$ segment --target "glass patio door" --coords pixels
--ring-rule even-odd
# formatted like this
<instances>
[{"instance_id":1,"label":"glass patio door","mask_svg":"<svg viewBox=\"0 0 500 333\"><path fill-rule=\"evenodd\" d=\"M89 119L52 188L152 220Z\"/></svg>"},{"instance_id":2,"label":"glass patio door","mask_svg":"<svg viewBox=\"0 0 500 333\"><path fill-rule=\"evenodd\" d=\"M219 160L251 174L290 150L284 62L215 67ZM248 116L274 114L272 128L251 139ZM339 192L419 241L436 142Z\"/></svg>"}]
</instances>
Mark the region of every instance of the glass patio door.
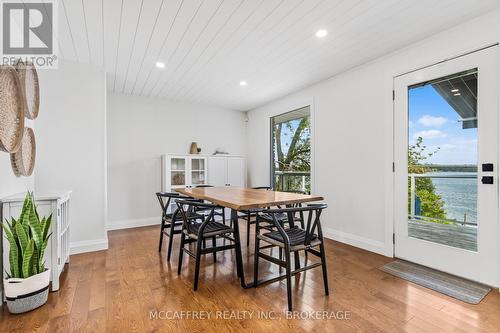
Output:
<instances>
[{"instance_id":1,"label":"glass patio door","mask_svg":"<svg viewBox=\"0 0 500 333\"><path fill-rule=\"evenodd\" d=\"M396 257L494 286L500 285L499 276L498 166L498 55L496 46L396 77L394 82L395 90L394 114L395 140L395 251Z\"/></svg>"}]
</instances>

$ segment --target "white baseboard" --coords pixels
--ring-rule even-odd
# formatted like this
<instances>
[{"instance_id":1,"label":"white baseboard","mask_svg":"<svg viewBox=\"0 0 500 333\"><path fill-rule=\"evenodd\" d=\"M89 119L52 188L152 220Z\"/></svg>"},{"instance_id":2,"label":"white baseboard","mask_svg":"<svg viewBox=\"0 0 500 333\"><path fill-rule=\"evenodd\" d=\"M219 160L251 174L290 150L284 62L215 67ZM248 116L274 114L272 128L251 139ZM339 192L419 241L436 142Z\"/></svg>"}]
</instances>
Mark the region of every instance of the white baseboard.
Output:
<instances>
[{"instance_id":1,"label":"white baseboard","mask_svg":"<svg viewBox=\"0 0 500 333\"><path fill-rule=\"evenodd\" d=\"M324 237L337 241L350 245L372 252L386 256L388 256L388 253L386 244L382 242L366 238L356 235L336 230L330 228L322 227Z\"/></svg>"},{"instance_id":2,"label":"white baseboard","mask_svg":"<svg viewBox=\"0 0 500 333\"><path fill-rule=\"evenodd\" d=\"M153 217L149 218L135 219L119 221L115 221L108 223L106 228L108 231L113 230L117 230L131 228L148 226L155 225L160 225L160 218L158 217Z\"/></svg>"},{"instance_id":3,"label":"white baseboard","mask_svg":"<svg viewBox=\"0 0 500 333\"><path fill-rule=\"evenodd\" d=\"M71 242L70 245L70 255L89 252L99 251L108 249L108 239L98 239L94 240L90 240L75 242Z\"/></svg>"}]
</instances>

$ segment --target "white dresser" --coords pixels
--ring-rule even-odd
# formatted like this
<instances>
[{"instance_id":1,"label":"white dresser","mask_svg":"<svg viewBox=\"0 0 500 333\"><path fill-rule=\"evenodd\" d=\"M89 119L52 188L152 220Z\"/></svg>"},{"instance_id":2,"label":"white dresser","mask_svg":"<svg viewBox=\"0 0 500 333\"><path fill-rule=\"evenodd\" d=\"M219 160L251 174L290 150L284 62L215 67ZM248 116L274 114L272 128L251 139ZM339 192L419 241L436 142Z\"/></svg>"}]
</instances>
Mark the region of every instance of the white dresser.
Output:
<instances>
[{"instance_id":1,"label":"white dresser","mask_svg":"<svg viewBox=\"0 0 500 333\"><path fill-rule=\"evenodd\" d=\"M51 268L51 273L52 291L59 290L59 276L63 270L65 264L69 262L70 236L70 197L71 191L62 191L64 192L46 193L39 194L34 192L38 212L40 217L52 215L51 231L52 235L45 251L44 258L46 262L44 267ZM1 199L2 209L2 221L9 220L13 217L17 219L21 212L23 203L26 193L18 193ZM3 249L3 273L5 278L5 270L9 271L8 263L9 243L2 235Z\"/></svg>"}]
</instances>

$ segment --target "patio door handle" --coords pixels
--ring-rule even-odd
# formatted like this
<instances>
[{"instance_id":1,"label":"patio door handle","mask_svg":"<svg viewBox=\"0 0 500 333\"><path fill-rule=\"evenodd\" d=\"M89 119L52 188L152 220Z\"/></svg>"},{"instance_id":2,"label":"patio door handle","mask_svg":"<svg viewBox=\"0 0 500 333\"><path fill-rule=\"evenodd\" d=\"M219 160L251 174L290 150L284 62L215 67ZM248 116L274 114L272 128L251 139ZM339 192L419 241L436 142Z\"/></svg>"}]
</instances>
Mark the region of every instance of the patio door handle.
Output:
<instances>
[{"instance_id":1,"label":"patio door handle","mask_svg":"<svg viewBox=\"0 0 500 333\"><path fill-rule=\"evenodd\" d=\"M494 182L493 177L491 176L483 176L481 180L482 184L493 184Z\"/></svg>"}]
</instances>

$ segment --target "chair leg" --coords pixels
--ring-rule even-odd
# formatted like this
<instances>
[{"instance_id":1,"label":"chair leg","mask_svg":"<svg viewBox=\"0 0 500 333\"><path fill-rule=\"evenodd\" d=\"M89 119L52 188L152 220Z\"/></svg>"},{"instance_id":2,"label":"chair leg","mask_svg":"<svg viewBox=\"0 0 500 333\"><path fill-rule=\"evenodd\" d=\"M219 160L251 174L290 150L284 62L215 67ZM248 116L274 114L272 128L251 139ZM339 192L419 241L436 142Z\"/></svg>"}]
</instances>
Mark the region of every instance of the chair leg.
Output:
<instances>
[{"instance_id":1,"label":"chair leg","mask_svg":"<svg viewBox=\"0 0 500 333\"><path fill-rule=\"evenodd\" d=\"M329 295L328 279L327 274L326 258L325 253L324 245L322 239L322 242L320 246L321 261L322 265L323 279L324 283L325 295Z\"/></svg>"},{"instance_id":2,"label":"chair leg","mask_svg":"<svg viewBox=\"0 0 500 333\"><path fill-rule=\"evenodd\" d=\"M215 249L216 245L216 237L214 237L216 236L212 237L212 244ZM213 252L213 260L215 264L216 261L216 252Z\"/></svg>"},{"instance_id":3,"label":"chair leg","mask_svg":"<svg viewBox=\"0 0 500 333\"><path fill-rule=\"evenodd\" d=\"M201 256L201 250L202 242L200 238L198 238L196 251L195 266L194 285L193 289L195 292L198 288L199 275ZM206 239L203 239L203 244L205 240Z\"/></svg>"},{"instance_id":4,"label":"chair leg","mask_svg":"<svg viewBox=\"0 0 500 333\"><path fill-rule=\"evenodd\" d=\"M296 251L294 253L294 263L295 269L300 269L301 265L300 262L300 258L299 253L300 252ZM298 278L298 275L297 276Z\"/></svg>"},{"instance_id":5,"label":"chair leg","mask_svg":"<svg viewBox=\"0 0 500 333\"><path fill-rule=\"evenodd\" d=\"M180 249L179 253L178 270L178 275L182 274L181 273L183 257L185 241L185 237L184 233L181 233Z\"/></svg>"},{"instance_id":6,"label":"chair leg","mask_svg":"<svg viewBox=\"0 0 500 333\"><path fill-rule=\"evenodd\" d=\"M291 263L290 252L288 248L285 248L285 253L286 271L287 291L288 306L288 310L292 312L292 292L291 287L292 289L291 282Z\"/></svg>"},{"instance_id":7,"label":"chair leg","mask_svg":"<svg viewBox=\"0 0 500 333\"><path fill-rule=\"evenodd\" d=\"M250 231L251 217L250 212L247 212L247 247L249 246L250 240Z\"/></svg>"},{"instance_id":8,"label":"chair leg","mask_svg":"<svg viewBox=\"0 0 500 333\"><path fill-rule=\"evenodd\" d=\"M280 261L283 260L283 251L282 247L278 247L279 255L279 259ZM279 266L279 272L281 276L282 266Z\"/></svg>"},{"instance_id":9,"label":"chair leg","mask_svg":"<svg viewBox=\"0 0 500 333\"><path fill-rule=\"evenodd\" d=\"M160 235L159 246L158 251L161 252L163 239L164 222L162 219L161 226Z\"/></svg>"},{"instance_id":10,"label":"chair leg","mask_svg":"<svg viewBox=\"0 0 500 333\"><path fill-rule=\"evenodd\" d=\"M175 226L174 222L172 222L170 227L169 236L169 240L167 256L167 261L170 261L172 249L174 238L174 234Z\"/></svg>"}]
</instances>

